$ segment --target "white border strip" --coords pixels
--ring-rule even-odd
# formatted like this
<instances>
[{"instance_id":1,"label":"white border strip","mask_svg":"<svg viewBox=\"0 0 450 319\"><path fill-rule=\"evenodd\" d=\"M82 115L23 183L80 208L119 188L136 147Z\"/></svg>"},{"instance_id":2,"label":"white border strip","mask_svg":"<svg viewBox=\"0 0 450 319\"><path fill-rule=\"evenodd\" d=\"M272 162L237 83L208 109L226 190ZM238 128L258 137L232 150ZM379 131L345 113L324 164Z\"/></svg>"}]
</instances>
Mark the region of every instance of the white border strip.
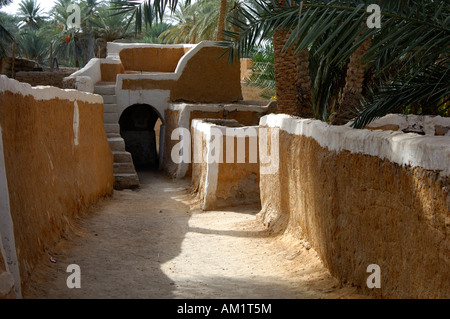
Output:
<instances>
[{"instance_id":1,"label":"white border strip","mask_svg":"<svg viewBox=\"0 0 450 319\"><path fill-rule=\"evenodd\" d=\"M29 84L20 82L9 78L4 75L0 75L0 93L10 92L14 94L19 94L23 96L29 95L33 96L35 100L47 101L55 99L68 100L72 102L76 101L80 101L88 103L98 103L103 104L103 98L99 95L89 93L81 92L77 90L65 90L50 86L41 86L33 87Z\"/></svg>"},{"instance_id":2,"label":"white border strip","mask_svg":"<svg viewBox=\"0 0 450 319\"><path fill-rule=\"evenodd\" d=\"M416 167L421 167L428 170L441 171L446 175L450 175L450 137L431 137L410 133L406 134L401 132L385 131L360 130L342 126L331 126L324 122L316 120L311 120L303 119L281 114L277 115L272 114L263 117L260 122L260 126L265 126L273 128L277 127L290 134L297 135L301 135L315 139L321 146L335 152L348 151L352 153L374 156L402 165Z\"/></svg>"}]
</instances>

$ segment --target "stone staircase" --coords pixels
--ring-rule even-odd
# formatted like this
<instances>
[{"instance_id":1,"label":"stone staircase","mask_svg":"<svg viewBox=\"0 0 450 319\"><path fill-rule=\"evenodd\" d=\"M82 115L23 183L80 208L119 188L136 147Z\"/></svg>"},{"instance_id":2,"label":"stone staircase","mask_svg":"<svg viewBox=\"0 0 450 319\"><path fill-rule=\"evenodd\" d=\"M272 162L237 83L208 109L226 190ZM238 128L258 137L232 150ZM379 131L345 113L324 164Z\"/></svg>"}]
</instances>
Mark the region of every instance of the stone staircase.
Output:
<instances>
[{"instance_id":1,"label":"stone staircase","mask_svg":"<svg viewBox=\"0 0 450 319\"><path fill-rule=\"evenodd\" d=\"M116 190L131 189L139 187L139 179L134 166L131 154L125 150L125 143L120 134L120 127L119 122L118 107L116 103L115 87L114 83L107 84L103 83L95 86L94 93L102 96L104 101L104 124L105 130L110 147L114 157L114 171L115 183L114 187Z\"/></svg>"}]
</instances>

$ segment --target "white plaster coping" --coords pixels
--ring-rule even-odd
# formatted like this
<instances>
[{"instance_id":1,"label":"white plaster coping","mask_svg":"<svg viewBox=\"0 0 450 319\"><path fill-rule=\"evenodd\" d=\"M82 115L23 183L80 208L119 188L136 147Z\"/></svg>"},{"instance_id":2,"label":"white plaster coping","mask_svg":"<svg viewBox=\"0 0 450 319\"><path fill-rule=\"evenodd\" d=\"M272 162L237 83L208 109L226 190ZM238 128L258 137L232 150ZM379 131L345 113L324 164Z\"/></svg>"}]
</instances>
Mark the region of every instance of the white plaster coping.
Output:
<instances>
[{"instance_id":1,"label":"white plaster coping","mask_svg":"<svg viewBox=\"0 0 450 319\"><path fill-rule=\"evenodd\" d=\"M122 64L122 61L120 59L109 57L105 58L107 59L101 59L101 64L108 64L115 65Z\"/></svg>"},{"instance_id":2,"label":"white plaster coping","mask_svg":"<svg viewBox=\"0 0 450 319\"><path fill-rule=\"evenodd\" d=\"M173 44L169 45L159 44L137 43L127 43L107 42L107 59L116 59L114 60L120 59L119 57L120 53L123 49L142 48L183 48L183 49L187 48L192 49L196 44Z\"/></svg>"},{"instance_id":3,"label":"white plaster coping","mask_svg":"<svg viewBox=\"0 0 450 319\"><path fill-rule=\"evenodd\" d=\"M170 104L169 109L175 111L179 111L178 128L190 129L189 125L191 112L195 111L212 112L218 112L222 110L230 111L247 111L258 112L262 113L267 112L272 102L268 102L266 106L239 104L190 104L182 103ZM189 167L189 163L182 163L178 165L177 172L175 175L176 178L181 178L185 177Z\"/></svg>"},{"instance_id":4,"label":"white plaster coping","mask_svg":"<svg viewBox=\"0 0 450 319\"><path fill-rule=\"evenodd\" d=\"M136 104L146 104L152 106L158 113L163 121L165 122L164 114L166 109L169 107L170 95L170 90L121 90L122 82L118 80L116 88L116 103L118 107L118 113L119 119L124 111L129 107Z\"/></svg>"},{"instance_id":5,"label":"white plaster coping","mask_svg":"<svg viewBox=\"0 0 450 319\"><path fill-rule=\"evenodd\" d=\"M234 134L241 132L240 136L245 136L245 131L251 128L255 129L258 135L259 126L252 126L230 127L209 122L208 119L193 119L191 126L191 131L196 131L201 133L205 136L206 142L206 156L205 160L207 168L204 193L203 204L205 209L208 209L210 203L214 203L216 199L216 195L218 183L218 171L220 162L213 161L209 158L212 152L211 143L213 135L213 130L220 131L224 139L228 136L237 136ZM194 150L195 144L190 147L196 152L199 151L203 152L203 150ZM235 123L239 123L238 121L234 120L226 120ZM213 121L222 121L219 119L210 119ZM233 131L233 135L229 135L230 131ZM219 143L223 148L223 142ZM222 160L225 161L225 160L222 156Z\"/></svg>"},{"instance_id":6,"label":"white plaster coping","mask_svg":"<svg viewBox=\"0 0 450 319\"><path fill-rule=\"evenodd\" d=\"M6 266L6 270L11 273L14 281L14 287L17 298L21 298L21 280L19 267L17 257L14 232L14 228L10 208L9 194L4 156L3 148L2 129L0 125L0 231L1 239L0 237L1 252L5 258ZM0 281L5 280L10 281L8 278L0 278Z\"/></svg>"},{"instance_id":7,"label":"white plaster coping","mask_svg":"<svg viewBox=\"0 0 450 319\"><path fill-rule=\"evenodd\" d=\"M450 137L444 136L422 136L417 134L411 133L406 134L402 132L384 131L360 130L342 126L331 126L324 122L316 120L303 119L281 114L279 115L272 114L262 117L259 125L263 127L279 128L289 134L306 136L314 139L323 147L335 152L348 151L355 154L361 154L379 157L404 166L419 167L429 170L438 171L442 171L444 175L450 176Z\"/></svg>"},{"instance_id":8,"label":"white plaster coping","mask_svg":"<svg viewBox=\"0 0 450 319\"><path fill-rule=\"evenodd\" d=\"M192 130L202 133L205 137L206 141L206 158L204 159L206 163L206 173L204 189L203 205L203 209L207 209L210 202L214 202L216 199L215 195L217 190L218 180L218 169L219 165L217 162L213 162L209 160L209 156L211 152L211 127L218 127L213 124L204 122L200 120L192 120ZM190 145L192 150L201 152L204 150L194 150L194 145Z\"/></svg>"},{"instance_id":9,"label":"white plaster coping","mask_svg":"<svg viewBox=\"0 0 450 319\"><path fill-rule=\"evenodd\" d=\"M69 78L75 78L79 76L87 76L91 78L93 80L94 84L100 82L101 80L101 67L100 69L102 59L97 58L93 58L81 69L75 72L68 77Z\"/></svg>"},{"instance_id":10,"label":"white plaster coping","mask_svg":"<svg viewBox=\"0 0 450 319\"><path fill-rule=\"evenodd\" d=\"M422 129L426 135L435 136L435 128L437 125L445 127L450 127L450 118L447 118L439 116L427 116L413 115L393 114L389 114L381 118L377 119L368 125L367 127L371 128L375 128L384 126L389 125L397 125L401 131L411 128ZM450 131L445 135L450 137Z\"/></svg>"},{"instance_id":11,"label":"white plaster coping","mask_svg":"<svg viewBox=\"0 0 450 319\"><path fill-rule=\"evenodd\" d=\"M79 76L75 78L75 86L76 90L83 92L92 93L94 93L95 87L95 85L93 81L90 77L86 76Z\"/></svg>"},{"instance_id":12,"label":"white plaster coping","mask_svg":"<svg viewBox=\"0 0 450 319\"><path fill-rule=\"evenodd\" d=\"M83 92L94 93L94 88L96 83L101 82L101 63L102 59L93 58L81 69L75 72L69 76L64 79L75 79L75 85L78 90Z\"/></svg>"},{"instance_id":13,"label":"white plaster coping","mask_svg":"<svg viewBox=\"0 0 450 319\"><path fill-rule=\"evenodd\" d=\"M14 94L20 94L24 96L30 95L34 97L35 100L42 101L47 101L55 99L68 100L72 102L77 101L96 104L98 103L103 104L103 98L99 95L89 93L81 92L77 90L65 90L54 87L48 86L41 86L33 87L29 84L19 82L13 79L10 79L4 75L0 75L0 93L10 92Z\"/></svg>"}]
</instances>

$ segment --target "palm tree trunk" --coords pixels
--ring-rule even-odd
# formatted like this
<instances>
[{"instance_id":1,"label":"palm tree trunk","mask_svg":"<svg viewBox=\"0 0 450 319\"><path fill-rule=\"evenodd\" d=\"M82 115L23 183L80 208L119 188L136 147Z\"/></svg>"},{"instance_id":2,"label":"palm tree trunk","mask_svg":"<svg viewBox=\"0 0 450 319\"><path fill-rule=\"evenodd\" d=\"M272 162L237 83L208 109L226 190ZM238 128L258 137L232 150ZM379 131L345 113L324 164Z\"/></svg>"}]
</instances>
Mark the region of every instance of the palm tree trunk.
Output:
<instances>
[{"instance_id":1,"label":"palm tree trunk","mask_svg":"<svg viewBox=\"0 0 450 319\"><path fill-rule=\"evenodd\" d=\"M219 15L218 26L217 30L216 39L218 41L224 40L224 38L222 34L222 32L225 28L226 11L227 7L227 0L221 0Z\"/></svg>"},{"instance_id":2,"label":"palm tree trunk","mask_svg":"<svg viewBox=\"0 0 450 319\"><path fill-rule=\"evenodd\" d=\"M366 64L362 62L362 56L369 50L371 43L371 38L369 38L351 55L347 70L346 79L346 83L344 87L342 97L337 110L331 117L331 124L336 125L344 125L357 116L357 108L360 106L361 96L365 79Z\"/></svg>"},{"instance_id":3,"label":"palm tree trunk","mask_svg":"<svg viewBox=\"0 0 450 319\"><path fill-rule=\"evenodd\" d=\"M284 51L284 48L286 41L289 36L290 32L285 30L275 30L273 38L274 56L274 66L277 94L277 101L278 113L282 113L292 115L298 115L297 104L297 80L298 76L297 71L297 60L293 48Z\"/></svg>"},{"instance_id":4,"label":"palm tree trunk","mask_svg":"<svg viewBox=\"0 0 450 319\"><path fill-rule=\"evenodd\" d=\"M296 55L294 47L284 50L284 46L292 31L286 30L275 30L273 38L274 54L274 64L277 93L277 98L278 112L291 115L305 117L313 117L314 113L312 108L311 97L311 82L309 74L309 52L307 49ZM286 1L282 0L279 5L286 5Z\"/></svg>"},{"instance_id":5,"label":"palm tree trunk","mask_svg":"<svg viewBox=\"0 0 450 319\"><path fill-rule=\"evenodd\" d=\"M309 50L305 49L298 54L297 59L297 103L299 116L306 118L314 118L314 110L312 105L311 88L311 80L309 70Z\"/></svg>"}]
</instances>

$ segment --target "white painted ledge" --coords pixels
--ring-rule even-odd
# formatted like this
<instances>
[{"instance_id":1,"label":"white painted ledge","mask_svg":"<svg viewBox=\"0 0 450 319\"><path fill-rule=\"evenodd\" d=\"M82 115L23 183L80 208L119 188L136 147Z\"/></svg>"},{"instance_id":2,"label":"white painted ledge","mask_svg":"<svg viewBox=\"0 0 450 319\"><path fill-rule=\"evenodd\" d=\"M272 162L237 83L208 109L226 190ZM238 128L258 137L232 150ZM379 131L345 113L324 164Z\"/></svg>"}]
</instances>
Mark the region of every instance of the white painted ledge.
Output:
<instances>
[{"instance_id":1,"label":"white painted ledge","mask_svg":"<svg viewBox=\"0 0 450 319\"><path fill-rule=\"evenodd\" d=\"M385 126L390 125L395 125L399 127L399 131L412 130L417 131L421 131L428 136L435 136L436 126L440 126L450 128L450 118L443 117L439 116L431 116L411 115L393 114L389 114L385 116L374 121L367 126L369 128L376 128ZM446 135L446 136L450 136L450 129Z\"/></svg>"},{"instance_id":2,"label":"white painted ledge","mask_svg":"<svg viewBox=\"0 0 450 319\"><path fill-rule=\"evenodd\" d=\"M276 115L273 114L262 117L260 123L261 127L279 128L289 134L306 136L314 139L323 147L336 152L348 151L355 154L361 154L373 156L388 160L403 166L420 167L428 170L437 171L442 171L444 175L450 176L450 137L446 136L423 136L418 134L376 130L360 130L342 126L331 126L324 122L316 120L303 119L286 115Z\"/></svg>"}]
</instances>

